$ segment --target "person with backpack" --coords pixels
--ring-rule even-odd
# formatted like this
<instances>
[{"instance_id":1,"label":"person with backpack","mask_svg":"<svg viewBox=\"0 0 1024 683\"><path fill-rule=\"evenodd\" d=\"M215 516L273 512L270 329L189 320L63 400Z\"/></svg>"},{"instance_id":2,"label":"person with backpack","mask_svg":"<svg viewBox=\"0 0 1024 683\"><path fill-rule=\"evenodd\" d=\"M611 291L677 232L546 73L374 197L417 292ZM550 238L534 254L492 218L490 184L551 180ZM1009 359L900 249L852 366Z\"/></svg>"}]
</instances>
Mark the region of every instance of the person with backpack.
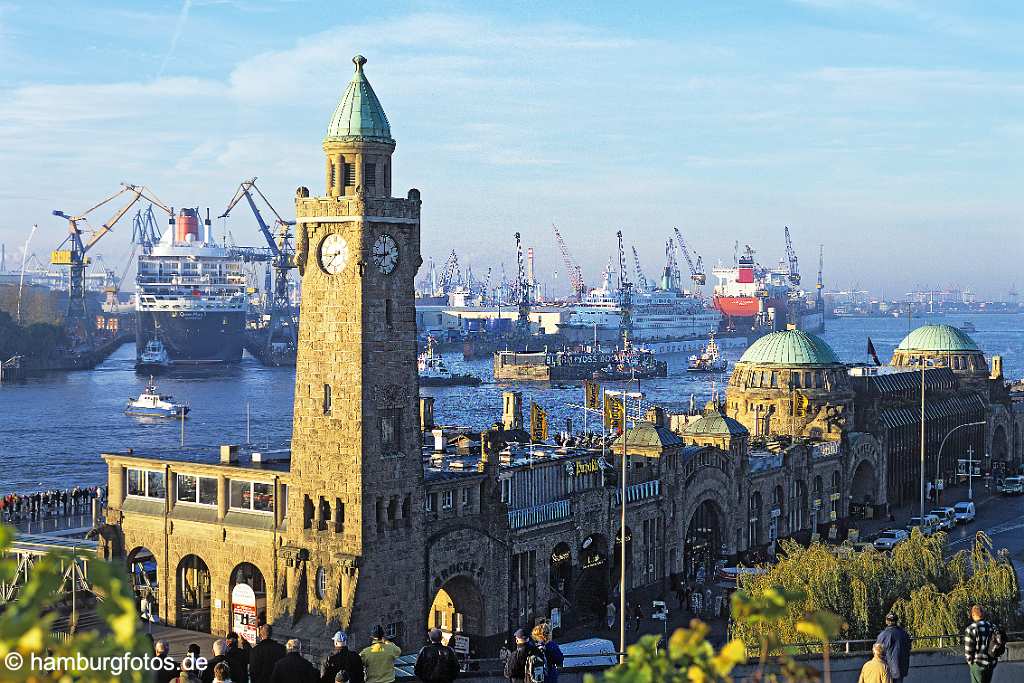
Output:
<instances>
[{"instance_id":1,"label":"person with backpack","mask_svg":"<svg viewBox=\"0 0 1024 683\"><path fill-rule=\"evenodd\" d=\"M975 604L971 609L972 623L965 628L964 639L965 660L969 666L971 683L990 683L999 657L1005 653L1007 639L1005 631L1000 627L985 619L985 613L981 606Z\"/></svg>"},{"instance_id":2,"label":"person with backpack","mask_svg":"<svg viewBox=\"0 0 1024 683\"><path fill-rule=\"evenodd\" d=\"M879 633L876 642L884 647L884 658L888 667L889 676L892 683L900 683L907 675L909 671L911 643L909 635L898 623L898 619L896 613L889 613L886 617L886 628Z\"/></svg>"},{"instance_id":3,"label":"person with backpack","mask_svg":"<svg viewBox=\"0 0 1024 683\"><path fill-rule=\"evenodd\" d=\"M458 677L460 670L458 658L453 650L442 643L442 634L439 628L432 628L428 634L429 643L420 650L417 656L414 669L415 676L424 683L450 683Z\"/></svg>"},{"instance_id":4,"label":"person with backpack","mask_svg":"<svg viewBox=\"0 0 1024 683\"><path fill-rule=\"evenodd\" d=\"M511 653L506 661L504 673L506 678L512 683L543 683L546 677L546 670L543 651L534 644L524 629L518 629L514 635L516 649Z\"/></svg>"},{"instance_id":5,"label":"person with backpack","mask_svg":"<svg viewBox=\"0 0 1024 683\"><path fill-rule=\"evenodd\" d=\"M532 632L533 639L543 651L545 656L546 672L545 683L558 683L559 671L564 662L564 656L558 644L553 640L551 628L550 624L545 623L536 625Z\"/></svg>"}]
</instances>

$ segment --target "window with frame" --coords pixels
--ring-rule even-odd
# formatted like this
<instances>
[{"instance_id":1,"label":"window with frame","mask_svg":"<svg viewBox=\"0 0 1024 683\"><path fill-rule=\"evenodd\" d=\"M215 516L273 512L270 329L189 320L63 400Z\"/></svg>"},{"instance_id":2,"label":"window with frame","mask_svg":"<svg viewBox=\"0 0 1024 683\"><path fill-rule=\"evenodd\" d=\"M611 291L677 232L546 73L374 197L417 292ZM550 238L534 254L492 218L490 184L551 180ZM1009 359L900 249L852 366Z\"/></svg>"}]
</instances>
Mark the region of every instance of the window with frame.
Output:
<instances>
[{"instance_id":1,"label":"window with frame","mask_svg":"<svg viewBox=\"0 0 1024 683\"><path fill-rule=\"evenodd\" d=\"M166 499L166 485L163 471L157 470L127 469L128 487L127 495L131 496L158 499Z\"/></svg>"},{"instance_id":2,"label":"window with frame","mask_svg":"<svg viewBox=\"0 0 1024 683\"><path fill-rule=\"evenodd\" d=\"M322 599L325 597L327 590L327 577L325 568L321 566L317 569L315 577L315 592L318 599Z\"/></svg>"},{"instance_id":3,"label":"window with frame","mask_svg":"<svg viewBox=\"0 0 1024 683\"><path fill-rule=\"evenodd\" d=\"M462 507L467 507L471 505L471 487L465 487L461 489L460 500Z\"/></svg>"},{"instance_id":4,"label":"window with frame","mask_svg":"<svg viewBox=\"0 0 1024 683\"><path fill-rule=\"evenodd\" d=\"M442 509L449 509L453 507L453 491L447 490L442 492Z\"/></svg>"},{"instance_id":5,"label":"window with frame","mask_svg":"<svg viewBox=\"0 0 1024 683\"><path fill-rule=\"evenodd\" d=\"M331 415L332 407L332 389L330 385L325 383L323 386L323 414L328 416Z\"/></svg>"},{"instance_id":6,"label":"window with frame","mask_svg":"<svg viewBox=\"0 0 1024 683\"><path fill-rule=\"evenodd\" d=\"M274 509L273 483L231 480L229 486L229 507L234 510L250 512L272 513Z\"/></svg>"},{"instance_id":7,"label":"window with frame","mask_svg":"<svg viewBox=\"0 0 1024 683\"><path fill-rule=\"evenodd\" d=\"M381 442L382 454L391 454L399 452L401 448L401 409L382 409L378 418L378 423Z\"/></svg>"},{"instance_id":8,"label":"window with frame","mask_svg":"<svg viewBox=\"0 0 1024 683\"><path fill-rule=\"evenodd\" d=\"M428 493L424 498L424 508L426 512L434 512L436 508L436 493Z\"/></svg>"},{"instance_id":9,"label":"window with frame","mask_svg":"<svg viewBox=\"0 0 1024 683\"><path fill-rule=\"evenodd\" d=\"M176 501L180 503L194 504L210 506L217 506L218 482L216 478L178 473L176 477Z\"/></svg>"},{"instance_id":10,"label":"window with frame","mask_svg":"<svg viewBox=\"0 0 1024 683\"><path fill-rule=\"evenodd\" d=\"M343 165L343 182L345 187L355 187L355 172L353 164L345 163Z\"/></svg>"},{"instance_id":11,"label":"window with frame","mask_svg":"<svg viewBox=\"0 0 1024 683\"><path fill-rule=\"evenodd\" d=\"M376 186L376 163L366 163L364 166L364 186Z\"/></svg>"}]
</instances>

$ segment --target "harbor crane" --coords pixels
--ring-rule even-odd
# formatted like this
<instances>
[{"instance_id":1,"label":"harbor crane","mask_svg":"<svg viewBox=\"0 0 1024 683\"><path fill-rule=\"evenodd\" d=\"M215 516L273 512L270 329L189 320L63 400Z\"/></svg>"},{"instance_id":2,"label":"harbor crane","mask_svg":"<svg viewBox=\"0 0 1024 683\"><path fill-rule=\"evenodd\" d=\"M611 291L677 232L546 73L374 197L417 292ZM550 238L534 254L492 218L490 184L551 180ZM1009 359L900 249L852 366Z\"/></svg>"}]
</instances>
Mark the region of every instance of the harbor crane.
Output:
<instances>
[{"instance_id":1,"label":"harbor crane","mask_svg":"<svg viewBox=\"0 0 1024 683\"><path fill-rule=\"evenodd\" d=\"M244 198L252 211L271 256L270 260L274 273L269 309L270 318L264 343L265 350L268 354L276 332L280 332L290 349L297 349L296 326L292 315L288 292L289 272L296 267L295 258L295 248L292 241L293 235L290 228L295 225L295 221L285 220L256 185L257 177L242 181L227 207L218 218L226 218L237 204ZM276 218L272 229L263 217L255 200L254 193Z\"/></svg>"},{"instance_id":2,"label":"harbor crane","mask_svg":"<svg viewBox=\"0 0 1024 683\"><path fill-rule=\"evenodd\" d=\"M71 216L60 210L54 210L52 215L68 220L68 235L51 254L51 265L69 267L69 296L65 319L66 329L80 328L79 333L86 337L90 336L92 326L85 323L87 316L85 300L85 271L91 260L88 253L140 199L145 199L171 215L173 211L151 194L146 187L122 183L122 189L96 204L80 214ZM130 194L128 203L114 213L112 217L92 232L87 241L83 241L83 236L89 228L88 217L92 212L104 206L125 194Z\"/></svg>"},{"instance_id":3,"label":"harbor crane","mask_svg":"<svg viewBox=\"0 0 1024 683\"><path fill-rule=\"evenodd\" d=\"M552 225L553 231L562 256L568 278L572 287L574 296L578 301L582 301L586 292L586 288L582 274L581 268L570 255L567 246L558 229L553 223Z\"/></svg>"},{"instance_id":4,"label":"harbor crane","mask_svg":"<svg viewBox=\"0 0 1024 683\"><path fill-rule=\"evenodd\" d=\"M457 276L459 270L457 254L453 248L446 262L437 285L435 296L445 296L449 293L449 289L456 284Z\"/></svg>"},{"instance_id":5,"label":"harbor crane","mask_svg":"<svg viewBox=\"0 0 1024 683\"><path fill-rule=\"evenodd\" d=\"M799 270L798 259L792 243L789 227L785 226L784 232L786 257L788 264L788 268L787 279L794 285L799 285L801 280Z\"/></svg>"},{"instance_id":6,"label":"harbor crane","mask_svg":"<svg viewBox=\"0 0 1024 683\"><path fill-rule=\"evenodd\" d=\"M670 237L666 243L666 264L668 272L672 279L673 288L682 291L682 279L677 258L674 239Z\"/></svg>"},{"instance_id":7,"label":"harbor crane","mask_svg":"<svg viewBox=\"0 0 1024 683\"><path fill-rule=\"evenodd\" d=\"M531 304L530 297L530 289L526 279L525 267L520 232L514 234L516 244L518 271L516 285L516 295L518 307L517 327L521 333L527 334L529 330L529 317Z\"/></svg>"},{"instance_id":8,"label":"harbor crane","mask_svg":"<svg viewBox=\"0 0 1024 683\"><path fill-rule=\"evenodd\" d=\"M636 284L639 291L647 291L648 287L648 282L646 277L643 272L641 264L635 244L632 248L632 252L634 260L635 270L637 280Z\"/></svg>"},{"instance_id":9,"label":"harbor crane","mask_svg":"<svg viewBox=\"0 0 1024 683\"><path fill-rule=\"evenodd\" d=\"M627 275L625 254L623 245L622 230L616 232L618 245L620 306L621 310L620 331L623 348L627 346L632 336L632 284L629 280Z\"/></svg>"},{"instance_id":10,"label":"harbor crane","mask_svg":"<svg viewBox=\"0 0 1024 683\"><path fill-rule=\"evenodd\" d=\"M674 227L673 229L677 239L677 244L686 261L690 271L690 278L698 287L703 286L706 282L706 276L703 264L702 257L694 252L696 256L696 261L691 257L691 253L678 227Z\"/></svg>"}]
</instances>

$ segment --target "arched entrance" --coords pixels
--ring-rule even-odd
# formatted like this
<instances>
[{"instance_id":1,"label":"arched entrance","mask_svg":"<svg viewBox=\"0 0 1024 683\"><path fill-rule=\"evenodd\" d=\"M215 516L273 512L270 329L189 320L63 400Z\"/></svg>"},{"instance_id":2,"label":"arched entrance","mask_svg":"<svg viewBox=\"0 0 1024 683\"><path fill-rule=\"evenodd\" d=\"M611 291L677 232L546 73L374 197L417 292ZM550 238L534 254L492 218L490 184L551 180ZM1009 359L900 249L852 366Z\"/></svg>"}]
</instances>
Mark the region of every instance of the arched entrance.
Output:
<instances>
[{"instance_id":1,"label":"arched entrance","mask_svg":"<svg viewBox=\"0 0 1024 683\"><path fill-rule=\"evenodd\" d=\"M1010 452L1007 434L1005 426L1001 424L995 427L992 440L991 453L993 462L999 461L1004 462L1008 461Z\"/></svg>"},{"instance_id":2,"label":"arched entrance","mask_svg":"<svg viewBox=\"0 0 1024 683\"><path fill-rule=\"evenodd\" d=\"M850 496L853 503L860 505L867 505L874 504L874 493L876 482L875 467L867 460L862 460L856 467L851 483Z\"/></svg>"},{"instance_id":3,"label":"arched entrance","mask_svg":"<svg viewBox=\"0 0 1024 683\"><path fill-rule=\"evenodd\" d=\"M710 499L702 502L695 511L687 528L684 547L684 573L686 581L698 584L713 583L715 564L718 559L722 542L722 517L716 504Z\"/></svg>"},{"instance_id":4,"label":"arched entrance","mask_svg":"<svg viewBox=\"0 0 1024 683\"><path fill-rule=\"evenodd\" d=\"M577 555L579 564L575 589L578 607L581 615L590 615L599 622L605 619L608 600L609 572L607 552L608 546L606 537L601 534L592 534L584 539Z\"/></svg>"},{"instance_id":5,"label":"arched entrance","mask_svg":"<svg viewBox=\"0 0 1024 683\"><path fill-rule=\"evenodd\" d=\"M210 633L211 584L209 569L204 561L196 555L190 554L182 558L178 565L176 572L177 586L176 605L177 619L176 624L179 628Z\"/></svg>"},{"instance_id":6,"label":"arched entrance","mask_svg":"<svg viewBox=\"0 0 1024 683\"><path fill-rule=\"evenodd\" d=\"M264 576L257 566L247 562L243 562L235 567L230 578L229 593L231 597L231 622L232 630L252 645L256 644L258 627L267 622L266 608L267 600Z\"/></svg>"},{"instance_id":7,"label":"arched entrance","mask_svg":"<svg viewBox=\"0 0 1024 683\"><path fill-rule=\"evenodd\" d=\"M549 556L549 585L564 600L570 600L572 589L572 564L571 549L567 543L562 542L556 545Z\"/></svg>"},{"instance_id":8,"label":"arched entrance","mask_svg":"<svg viewBox=\"0 0 1024 683\"><path fill-rule=\"evenodd\" d=\"M150 620L159 620L159 593L158 568L155 556L147 547L137 547L127 555L127 565L136 599L136 604L144 620L148 614Z\"/></svg>"},{"instance_id":9,"label":"arched entrance","mask_svg":"<svg viewBox=\"0 0 1024 683\"><path fill-rule=\"evenodd\" d=\"M483 634L483 624L484 606L482 594L473 579L463 575L457 575L447 580L436 592L427 619L429 628L438 628L447 636L454 634L463 634L473 638Z\"/></svg>"}]
</instances>

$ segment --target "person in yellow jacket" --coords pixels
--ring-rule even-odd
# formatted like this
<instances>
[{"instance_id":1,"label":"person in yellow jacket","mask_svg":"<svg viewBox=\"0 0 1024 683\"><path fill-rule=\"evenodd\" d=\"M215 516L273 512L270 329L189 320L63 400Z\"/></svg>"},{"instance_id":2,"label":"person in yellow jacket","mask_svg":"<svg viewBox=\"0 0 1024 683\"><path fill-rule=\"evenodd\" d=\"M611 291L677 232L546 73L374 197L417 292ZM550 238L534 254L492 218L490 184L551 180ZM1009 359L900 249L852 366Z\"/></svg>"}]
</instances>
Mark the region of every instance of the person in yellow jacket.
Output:
<instances>
[{"instance_id":1,"label":"person in yellow jacket","mask_svg":"<svg viewBox=\"0 0 1024 683\"><path fill-rule=\"evenodd\" d=\"M872 648L873 658L864 664L861 671L858 683L890 683L891 680L886 662L883 658L885 653L884 646L880 643L875 643Z\"/></svg>"},{"instance_id":2,"label":"person in yellow jacket","mask_svg":"<svg viewBox=\"0 0 1024 683\"><path fill-rule=\"evenodd\" d=\"M361 651L359 655L365 669L365 683L393 683L395 679L394 661L402 654L399 647L386 639L382 627L378 625L373 628L372 634L372 643Z\"/></svg>"}]
</instances>

